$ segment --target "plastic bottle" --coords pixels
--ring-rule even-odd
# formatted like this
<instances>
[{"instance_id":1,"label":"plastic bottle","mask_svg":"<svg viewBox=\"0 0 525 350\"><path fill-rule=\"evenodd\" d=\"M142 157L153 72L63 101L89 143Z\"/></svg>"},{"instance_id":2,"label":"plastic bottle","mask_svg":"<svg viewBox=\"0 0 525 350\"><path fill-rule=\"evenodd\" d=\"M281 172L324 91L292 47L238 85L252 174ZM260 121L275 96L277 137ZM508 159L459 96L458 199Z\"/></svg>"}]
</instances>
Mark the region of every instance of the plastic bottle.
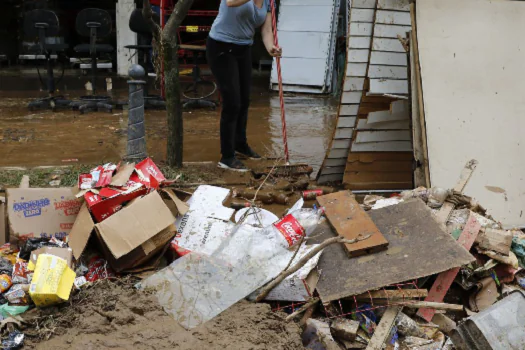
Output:
<instances>
[{"instance_id":1,"label":"plastic bottle","mask_svg":"<svg viewBox=\"0 0 525 350\"><path fill-rule=\"evenodd\" d=\"M322 210L308 209L299 209L285 216L280 220L267 228L267 234L273 236L278 243L284 247L288 248L293 246L297 243L301 241L302 237L311 235L317 226L319 219L322 214Z\"/></svg>"}]
</instances>

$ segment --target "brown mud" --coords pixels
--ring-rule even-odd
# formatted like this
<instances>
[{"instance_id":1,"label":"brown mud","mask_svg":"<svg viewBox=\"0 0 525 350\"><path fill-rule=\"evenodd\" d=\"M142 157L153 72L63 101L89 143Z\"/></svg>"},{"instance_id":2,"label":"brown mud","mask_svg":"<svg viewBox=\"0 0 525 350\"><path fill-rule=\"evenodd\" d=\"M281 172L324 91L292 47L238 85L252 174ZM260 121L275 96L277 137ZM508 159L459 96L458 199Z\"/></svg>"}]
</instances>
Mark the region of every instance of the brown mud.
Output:
<instances>
[{"instance_id":1,"label":"brown mud","mask_svg":"<svg viewBox=\"0 0 525 350\"><path fill-rule=\"evenodd\" d=\"M55 112L39 110L31 112L26 108L29 98L9 98L11 93L0 92L0 145L1 149L0 166L25 166L64 165L73 163L90 164L106 161L118 161L125 153L127 118L126 111L116 110L112 113L98 112L82 115L75 111L61 110ZM336 104L333 99L325 97L288 95L286 99L286 112L289 148L292 162L306 162L317 170L322 162L331 137L335 120ZM253 148L263 155L282 156L281 119L278 95L267 92L266 86L256 86L253 91L248 126L248 139ZM184 112L184 158L185 162L214 161L219 160L219 131L220 107L216 111L201 109ZM163 161L166 156L167 123L165 111L146 110L146 125L148 152L157 161ZM19 92L26 96L28 92Z\"/></svg>"},{"instance_id":2,"label":"brown mud","mask_svg":"<svg viewBox=\"0 0 525 350\"><path fill-rule=\"evenodd\" d=\"M268 304L256 304L243 301L235 305L212 320L191 330L186 330L162 310L156 301L154 296L135 290L130 283L114 283L106 280L97 283L92 287L84 290L72 298L71 304L40 311L29 321L34 325L39 324L39 332L32 329L26 330L26 349L52 349L59 350L82 349L176 349L184 350L197 349L283 349L288 350L303 349L299 328L296 324L284 322L284 314L273 312Z\"/></svg>"}]
</instances>

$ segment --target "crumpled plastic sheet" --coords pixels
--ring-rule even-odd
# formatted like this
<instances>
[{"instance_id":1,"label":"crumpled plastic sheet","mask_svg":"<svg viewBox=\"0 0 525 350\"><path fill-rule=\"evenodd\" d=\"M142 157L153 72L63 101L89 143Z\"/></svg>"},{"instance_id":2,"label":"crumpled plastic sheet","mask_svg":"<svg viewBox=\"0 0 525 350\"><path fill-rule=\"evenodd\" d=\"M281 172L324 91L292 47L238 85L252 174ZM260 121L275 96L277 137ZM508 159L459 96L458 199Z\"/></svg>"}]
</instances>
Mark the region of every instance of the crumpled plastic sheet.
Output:
<instances>
[{"instance_id":1,"label":"crumpled plastic sheet","mask_svg":"<svg viewBox=\"0 0 525 350\"><path fill-rule=\"evenodd\" d=\"M144 289L154 288L159 302L166 312L170 314L185 328L191 329L211 319L273 279L287 266L294 254L294 249L289 250L280 245L277 241L264 233L264 229L256 228L249 225L240 225L211 256L192 252L176 260L169 266L146 279L139 286ZM317 245L312 245L302 251L306 253Z\"/></svg>"}]
</instances>

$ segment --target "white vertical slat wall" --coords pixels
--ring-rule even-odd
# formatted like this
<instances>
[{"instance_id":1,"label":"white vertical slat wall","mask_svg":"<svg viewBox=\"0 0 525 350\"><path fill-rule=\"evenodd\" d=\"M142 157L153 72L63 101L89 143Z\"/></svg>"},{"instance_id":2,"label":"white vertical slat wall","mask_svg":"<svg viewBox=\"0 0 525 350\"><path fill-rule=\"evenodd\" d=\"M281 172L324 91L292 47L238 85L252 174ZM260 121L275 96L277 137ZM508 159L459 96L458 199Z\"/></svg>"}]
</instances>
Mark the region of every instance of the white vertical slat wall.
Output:
<instances>
[{"instance_id":1,"label":"white vertical slat wall","mask_svg":"<svg viewBox=\"0 0 525 350\"><path fill-rule=\"evenodd\" d=\"M363 94L364 83L367 72L373 30L374 16L377 0L350 0L347 7L348 24L347 47L347 59L346 74L341 99L338 119L332 142L322 167L317 176L317 181L321 183L342 181L357 119L359 108Z\"/></svg>"},{"instance_id":2,"label":"white vertical slat wall","mask_svg":"<svg viewBox=\"0 0 525 350\"><path fill-rule=\"evenodd\" d=\"M335 53L339 12L341 0L280 0L277 28L280 46L283 46L283 56L281 60L283 87L284 91L321 94L331 93L335 62ZM278 80L275 59L272 68L270 89L278 91Z\"/></svg>"}]
</instances>

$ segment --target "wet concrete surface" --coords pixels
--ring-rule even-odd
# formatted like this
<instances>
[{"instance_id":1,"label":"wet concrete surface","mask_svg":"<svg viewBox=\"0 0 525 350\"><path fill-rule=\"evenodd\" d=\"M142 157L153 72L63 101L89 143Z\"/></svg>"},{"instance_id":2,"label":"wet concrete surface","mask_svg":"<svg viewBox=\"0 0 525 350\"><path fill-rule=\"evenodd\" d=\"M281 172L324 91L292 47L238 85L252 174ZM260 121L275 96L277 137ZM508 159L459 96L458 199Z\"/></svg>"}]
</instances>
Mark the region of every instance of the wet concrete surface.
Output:
<instances>
[{"instance_id":1,"label":"wet concrete surface","mask_svg":"<svg viewBox=\"0 0 525 350\"><path fill-rule=\"evenodd\" d=\"M75 111L65 110L56 112L46 111L29 111L26 106L32 92L20 91L15 93L0 91L0 166L19 166L64 165L72 162L85 163L95 163L107 161L116 161L125 155L127 116L125 111L115 109L113 113L97 112L82 115ZM332 134L337 112L337 100L327 97L289 95L285 98L290 158L293 163L303 162L308 163L317 171L322 162ZM282 156L281 116L278 94L266 91L267 82L263 80L258 82L253 91L248 126L248 139L253 148L262 154L275 157ZM214 111L208 110L193 110L184 112L184 162L218 161L220 157L219 132L220 108ZM166 158L167 128L166 112L146 110L147 144L149 153L157 162Z\"/></svg>"}]
</instances>

